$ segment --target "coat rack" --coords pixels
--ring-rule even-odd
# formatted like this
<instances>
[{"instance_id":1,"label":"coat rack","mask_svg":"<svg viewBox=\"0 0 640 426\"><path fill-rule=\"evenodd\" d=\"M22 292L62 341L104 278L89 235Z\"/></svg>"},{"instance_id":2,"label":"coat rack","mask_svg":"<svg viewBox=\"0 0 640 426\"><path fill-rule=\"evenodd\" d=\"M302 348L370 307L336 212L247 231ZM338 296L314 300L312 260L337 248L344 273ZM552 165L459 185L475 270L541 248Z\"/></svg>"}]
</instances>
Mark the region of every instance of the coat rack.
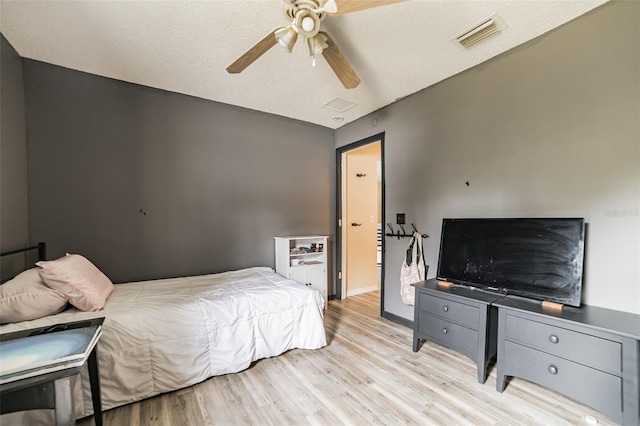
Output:
<instances>
[{"instance_id":1,"label":"coat rack","mask_svg":"<svg viewBox=\"0 0 640 426\"><path fill-rule=\"evenodd\" d=\"M402 231L400 234L400 230L395 231L391 223L386 223L389 228L391 232L390 233L386 233L385 236L390 237L397 237L398 239L403 238L409 238L413 237L413 233L411 234L407 234L402 224L399 225ZM420 233L417 229L415 225L412 223L411 225L413 229L414 232ZM424 234L421 234L422 238L428 238L428 235Z\"/></svg>"}]
</instances>

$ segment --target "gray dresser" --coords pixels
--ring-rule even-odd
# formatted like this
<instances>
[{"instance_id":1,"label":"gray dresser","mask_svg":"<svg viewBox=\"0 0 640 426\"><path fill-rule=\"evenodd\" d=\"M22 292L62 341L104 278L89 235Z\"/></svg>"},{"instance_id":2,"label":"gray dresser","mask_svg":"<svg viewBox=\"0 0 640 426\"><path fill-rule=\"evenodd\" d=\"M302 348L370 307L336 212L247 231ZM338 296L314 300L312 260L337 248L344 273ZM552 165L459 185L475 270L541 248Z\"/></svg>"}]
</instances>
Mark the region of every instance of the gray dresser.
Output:
<instances>
[{"instance_id":1,"label":"gray dresser","mask_svg":"<svg viewBox=\"0 0 640 426\"><path fill-rule=\"evenodd\" d=\"M457 351L472 359L477 365L478 379L479 383L484 383L486 379L487 364L496 355L497 310L490 304L503 296L498 294L456 285L447 288L438 285L437 280L429 280L413 284L416 291L415 298L413 340L413 351L418 352L420 340L429 340Z\"/></svg>"},{"instance_id":2,"label":"gray dresser","mask_svg":"<svg viewBox=\"0 0 640 426\"><path fill-rule=\"evenodd\" d=\"M565 307L559 311L543 309L540 302L516 297L507 297L493 302L498 309L497 370L497 391L502 392L505 388L507 376L519 377L534 382L568 396L603 413L618 422L629 425L638 425L640 414L640 316L607 309L584 305L580 308Z\"/></svg>"}]
</instances>

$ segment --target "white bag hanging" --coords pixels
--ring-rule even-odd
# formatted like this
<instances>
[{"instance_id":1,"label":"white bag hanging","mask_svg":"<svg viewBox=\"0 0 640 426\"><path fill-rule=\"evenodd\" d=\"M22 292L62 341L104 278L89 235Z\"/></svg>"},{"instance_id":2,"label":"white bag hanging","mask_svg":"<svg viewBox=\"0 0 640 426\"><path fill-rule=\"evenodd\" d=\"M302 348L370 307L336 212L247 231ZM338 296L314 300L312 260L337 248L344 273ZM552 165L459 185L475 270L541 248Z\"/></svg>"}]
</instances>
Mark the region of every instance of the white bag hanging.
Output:
<instances>
[{"instance_id":1,"label":"white bag hanging","mask_svg":"<svg viewBox=\"0 0 640 426\"><path fill-rule=\"evenodd\" d=\"M403 302L408 305L415 305L415 288L410 284L425 280L425 266L422 245L422 236L419 232L414 232L413 236L407 248L405 258L402 265L400 277L401 289L401 294Z\"/></svg>"}]
</instances>

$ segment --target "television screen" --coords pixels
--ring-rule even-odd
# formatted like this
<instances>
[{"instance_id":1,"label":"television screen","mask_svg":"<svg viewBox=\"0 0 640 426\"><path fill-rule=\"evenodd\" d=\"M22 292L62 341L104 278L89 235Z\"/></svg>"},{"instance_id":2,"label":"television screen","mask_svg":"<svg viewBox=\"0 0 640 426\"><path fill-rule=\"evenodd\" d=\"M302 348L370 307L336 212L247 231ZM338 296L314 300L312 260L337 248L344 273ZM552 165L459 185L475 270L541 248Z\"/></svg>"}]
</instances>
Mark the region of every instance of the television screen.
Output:
<instances>
[{"instance_id":1,"label":"television screen","mask_svg":"<svg viewBox=\"0 0 640 426\"><path fill-rule=\"evenodd\" d=\"M499 291L509 294L556 302L573 306L580 306L581 297L585 231L584 218L532 218L528 219L443 219L437 278L445 281Z\"/></svg>"}]
</instances>

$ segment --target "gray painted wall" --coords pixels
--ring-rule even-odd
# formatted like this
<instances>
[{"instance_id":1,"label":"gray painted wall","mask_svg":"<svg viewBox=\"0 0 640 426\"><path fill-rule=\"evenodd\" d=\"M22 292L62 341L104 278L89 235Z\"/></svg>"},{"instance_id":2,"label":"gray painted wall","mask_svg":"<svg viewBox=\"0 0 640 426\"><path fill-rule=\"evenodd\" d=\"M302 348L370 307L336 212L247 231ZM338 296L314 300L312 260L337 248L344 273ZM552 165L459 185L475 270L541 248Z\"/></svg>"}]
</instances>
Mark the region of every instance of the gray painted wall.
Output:
<instances>
[{"instance_id":1,"label":"gray painted wall","mask_svg":"<svg viewBox=\"0 0 640 426\"><path fill-rule=\"evenodd\" d=\"M23 63L22 59L4 37L0 34L0 166L0 251L5 251L25 247L29 240L28 229L27 163L27 152L25 122L25 109L23 75ZM24 256L12 256L3 259L0 268L0 279L10 278L24 268Z\"/></svg>"},{"instance_id":2,"label":"gray painted wall","mask_svg":"<svg viewBox=\"0 0 640 426\"><path fill-rule=\"evenodd\" d=\"M29 159L29 191L31 239L47 241L50 259L71 252L85 254L115 282L198 274L259 265L274 266L274 236L307 233L329 235L331 228L334 170L334 130L289 119L104 78L25 59L25 77Z\"/></svg>"},{"instance_id":3,"label":"gray painted wall","mask_svg":"<svg viewBox=\"0 0 640 426\"><path fill-rule=\"evenodd\" d=\"M425 247L430 279L436 274L441 222L443 217L584 217L589 224L582 302L640 314L640 2L615 2L607 4L524 46L424 90L339 129L336 133L336 147L342 146L385 131L386 221L394 222L396 212L406 212L408 223L415 222L419 230L430 235ZM386 238L385 311L412 320L413 308L403 305L399 292L399 274L403 250L409 241Z\"/></svg>"}]
</instances>

